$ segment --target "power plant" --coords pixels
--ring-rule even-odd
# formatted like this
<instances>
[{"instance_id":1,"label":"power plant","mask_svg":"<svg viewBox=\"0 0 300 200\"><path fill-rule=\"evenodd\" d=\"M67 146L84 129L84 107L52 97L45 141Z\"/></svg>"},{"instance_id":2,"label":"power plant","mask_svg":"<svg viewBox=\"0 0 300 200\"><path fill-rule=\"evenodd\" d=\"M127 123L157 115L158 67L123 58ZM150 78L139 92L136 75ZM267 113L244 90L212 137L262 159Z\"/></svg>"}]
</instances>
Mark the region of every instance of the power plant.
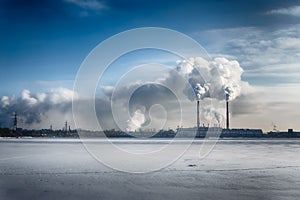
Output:
<instances>
[{"instance_id":1,"label":"power plant","mask_svg":"<svg viewBox=\"0 0 300 200\"><path fill-rule=\"evenodd\" d=\"M227 92L225 95L225 104L226 110L225 108L226 124L226 129L229 129L230 128L229 123L230 125L229 112L229 95ZM201 100L197 99L196 104L196 118L197 120L196 125L198 132L200 129L200 101Z\"/></svg>"},{"instance_id":2,"label":"power plant","mask_svg":"<svg viewBox=\"0 0 300 200\"><path fill-rule=\"evenodd\" d=\"M213 126L205 126L204 123L201 127L200 110L200 105L201 95L197 95L196 106L196 127L187 128L179 127L174 131L170 129L166 131L162 130L156 133L152 131L150 137L158 138L161 137L171 138L176 136L184 138L187 137L205 138L206 137L222 137L220 138L227 137L232 138L236 137L247 138L251 137L254 138L296 138L300 137L300 132L293 131L293 129L289 129L288 132L281 132L277 131L268 133L264 135L262 129L230 129L229 104L230 96L229 92L225 92L225 109L226 123L225 128L220 127L220 123ZM78 137L76 130L71 130L70 126L66 120L64 126L61 130L53 130L51 124L49 129L33 130L29 130L18 128L18 116L16 112L13 115L13 127L9 133L9 129L0 129L0 137L3 136L21 137L21 136L44 137ZM113 130L106 130L104 131L107 137L133 137L121 131L117 131ZM148 137L147 130L146 132L140 131L141 132L140 136ZM87 134L91 134L92 135L96 133L86 130ZM19 132L19 136L15 134ZM134 133L137 135L137 132Z\"/></svg>"},{"instance_id":3,"label":"power plant","mask_svg":"<svg viewBox=\"0 0 300 200\"><path fill-rule=\"evenodd\" d=\"M264 132L260 129L230 129L229 105L230 93L230 91L229 91L225 89L225 109L226 123L225 128L219 127L221 126L215 126L217 125L211 127L207 126L200 126L200 98L197 98L196 105L196 127L194 128L179 128L177 129L177 133L182 137L189 137L195 135L200 138L206 137L207 134L211 134L215 135L216 133L220 133L220 137L262 137L263 133Z\"/></svg>"}]
</instances>

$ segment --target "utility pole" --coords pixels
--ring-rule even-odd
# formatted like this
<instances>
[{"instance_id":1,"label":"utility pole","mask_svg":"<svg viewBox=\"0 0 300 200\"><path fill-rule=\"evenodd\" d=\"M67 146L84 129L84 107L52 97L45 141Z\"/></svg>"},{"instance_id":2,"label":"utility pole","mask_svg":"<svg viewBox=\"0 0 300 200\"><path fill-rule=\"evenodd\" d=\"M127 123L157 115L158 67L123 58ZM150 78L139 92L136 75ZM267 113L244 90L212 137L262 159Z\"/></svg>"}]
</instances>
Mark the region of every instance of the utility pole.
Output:
<instances>
[{"instance_id":1,"label":"utility pole","mask_svg":"<svg viewBox=\"0 0 300 200\"><path fill-rule=\"evenodd\" d=\"M14 115L13 126L13 131L16 132L17 130L17 114L15 111Z\"/></svg>"}]
</instances>

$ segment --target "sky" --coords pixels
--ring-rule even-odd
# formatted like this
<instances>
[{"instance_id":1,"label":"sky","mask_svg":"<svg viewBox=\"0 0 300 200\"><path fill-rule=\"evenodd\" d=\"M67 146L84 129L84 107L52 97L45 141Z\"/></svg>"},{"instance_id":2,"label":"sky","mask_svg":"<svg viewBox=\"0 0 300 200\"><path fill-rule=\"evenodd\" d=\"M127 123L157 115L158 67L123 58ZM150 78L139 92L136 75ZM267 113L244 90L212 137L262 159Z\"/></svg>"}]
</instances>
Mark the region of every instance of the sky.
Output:
<instances>
[{"instance_id":1,"label":"sky","mask_svg":"<svg viewBox=\"0 0 300 200\"><path fill-rule=\"evenodd\" d=\"M63 125L64 120L72 121L72 115L70 103L74 81L79 67L91 50L107 38L126 30L142 27L160 27L172 29L184 33L201 44L212 58L219 57L237 61L242 69L241 82L250 84L246 92L242 91L241 96L231 103L231 123L233 127L261 128L265 131L273 130L275 124L280 131L289 128L300 129L300 2L296 0L274 1L269 0L195 1L184 0L160 1L134 0L130 1L118 0L111 1L89 0L56 0L48 1L30 0L26 1L18 0L0 0L0 95L1 99L0 126L9 126L10 116L17 109L23 119L20 123L25 128L48 128L52 123L58 128ZM164 52L158 52L146 50L133 55L129 54L114 63L100 82L107 87L112 87L122 74L124 69L147 62L147 59L161 63L176 66L177 57ZM184 126L192 126L195 118L191 117L184 122ZM54 121L58 118L63 120Z\"/></svg>"}]
</instances>

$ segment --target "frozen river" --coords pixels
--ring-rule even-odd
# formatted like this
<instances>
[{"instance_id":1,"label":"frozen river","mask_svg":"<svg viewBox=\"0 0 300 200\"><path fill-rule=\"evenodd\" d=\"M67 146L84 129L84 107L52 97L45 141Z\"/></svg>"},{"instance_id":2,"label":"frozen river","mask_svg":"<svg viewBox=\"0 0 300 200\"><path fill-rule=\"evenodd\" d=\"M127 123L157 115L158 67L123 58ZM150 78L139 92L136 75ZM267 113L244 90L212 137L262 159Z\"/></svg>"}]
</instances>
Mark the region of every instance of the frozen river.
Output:
<instances>
[{"instance_id":1,"label":"frozen river","mask_svg":"<svg viewBox=\"0 0 300 200\"><path fill-rule=\"evenodd\" d=\"M251 199L268 199L272 200L283 199L300 199L300 140L220 140L208 156L203 159L199 159L199 147L201 140L194 142L189 150L173 164L159 171L142 174L134 174L116 171L100 163L89 154L79 140L75 139L6 139L0 138L0 200L13 199L99 199L197 199L234 199L238 200ZM130 146L141 145L131 141L119 139L120 145ZM142 145L146 148L155 148L156 142L145 141ZM160 142L168 142L163 140L156 140Z\"/></svg>"}]
</instances>

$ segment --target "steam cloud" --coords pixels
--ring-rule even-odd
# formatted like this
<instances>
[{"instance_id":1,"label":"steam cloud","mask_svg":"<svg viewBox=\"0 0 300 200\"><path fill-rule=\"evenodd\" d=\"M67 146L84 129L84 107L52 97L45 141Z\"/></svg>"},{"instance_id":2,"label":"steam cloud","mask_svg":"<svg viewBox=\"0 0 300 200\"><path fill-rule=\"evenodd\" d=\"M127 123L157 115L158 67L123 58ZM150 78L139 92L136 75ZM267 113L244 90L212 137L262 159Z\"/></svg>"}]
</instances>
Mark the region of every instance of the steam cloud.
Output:
<instances>
[{"instance_id":1,"label":"steam cloud","mask_svg":"<svg viewBox=\"0 0 300 200\"><path fill-rule=\"evenodd\" d=\"M231 101L239 98L243 93L251 88L248 83L241 80L243 70L237 61L224 58L216 58L212 61L208 61L200 57L196 57L185 60L180 60L176 62L176 73L185 78L186 83L176 77L173 70L163 78L156 81L162 85L172 84L177 91L188 98L185 98L190 101L199 100L203 101L203 106L201 106L202 119L209 121L210 118L215 118L220 125L224 119L224 108L222 103L226 98ZM48 92L33 94L28 90L22 90L20 97L14 97L2 96L0 100L0 126L5 127L11 127L12 123L12 114L17 111L20 123L23 128L47 128L52 124L54 128L61 128L65 120L68 120L70 125L74 127L72 112L72 98L77 101L81 101L73 91L65 88L57 88ZM151 105L158 104L162 105L168 112L174 112L168 115L168 120L174 121L176 113L179 108L176 98L167 88L153 85L151 86L143 87L144 83L138 82L124 85L117 97L118 99L127 98L128 87L135 87L139 88L130 101L130 107L131 119L124 119L124 127L127 127L126 131L133 131L138 129L145 125L150 124L148 115ZM96 110L102 129L116 128L111 108L110 99L114 87L108 86L103 88L103 93L106 97L100 99L96 99ZM212 99L221 102L222 106L216 107L213 111L204 106L205 99ZM89 127L87 115L82 107L82 119L87 121L87 128ZM167 124L168 127L174 127L178 124ZM161 117L161 115L153 113L153 116ZM185 111L191 113L191 118L194 117L190 111ZM156 121L161 122L162 118ZM185 120L191 121L189 118Z\"/></svg>"},{"instance_id":2,"label":"steam cloud","mask_svg":"<svg viewBox=\"0 0 300 200\"><path fill-rule=\"evenodd\" d=\"M144 122L145 124L145 116L142 110L141 109L137 109L134 113L133 117L129 120L126 122L128 122L126 131L134 131L141 127Z\"/></svg>"},{"instance_id":3,"label":"steam cloud","mask_svg":"<svg viewBox=\"0 0 300 200\"><path fill-rule=\"evenodd\" d=\"M212 61L208 61L200 57L193 58L189 58L188 60L181 60L177 61L177 70L188 80L189 84L185 87L184 92L188 97L191 101L195 100L202 100L208 98L220 101L225 100L233 100L240 96L243 88L246 90L250 87L248 83L241 80L241 76L243 71L238 62L234 60L231 61L225 58L216 58ZM217 125L221 125L224 121L225 118L223 114L224 113L224 108L205 108L205 105L204 105L201 112L203 116L206 121L211 121L211 123L213 118L217 124ZM194 90L192 93L188 88L192 86Z\"/></svg>"},{"instance_id":4,"label":"steam cloud","mask_svg":"<svg viewBox=\"0 0 300 200\"><path fill-rule=\"evenodd\" d=\"M243 71L238 62L234 60L230 61L225 58L216 58L212 61L207 61L199 56L195 58L190 58L187 60L183 60L177 61L177 70L184 76L188 79L189 83L194 89L194 93L188 92L188 85L185 90L186 94L190 100L198 99L202 99L206 97L222 100L227 96L229 100L233 100L241 94L241 88L248 83L241 81L241 78Z\"/></svg>"},{"instance_id":5,"label":"steam cloud","mask_svg":"<svg viewBox=\"0 0 300 200\"><path fill-rule=\"evenodd\" d=\"M243 71L238 62L234 60L229 60L225 58L216 58L212 61L208 61L200 57L193 58L190 58L186 60L180 60L176 62L176 69L180 76L184 77L189 82L185 83L179 81L173 73L172 70L165 79L160 79L158 82L164 85L172 84L180 92L187 96L190 101L210 99L216 100L221 103L222 107L218 106L212 110L207 108L203 105L201 110L204 120L209 121L214 118L216 124L221 125L224 121L224 110L222 102L226 99L231 101L242 95L242 88L247 91L250 87L248 83L241 80L241 76ZM153 96L156 98L156 103L165 104L166 99L161 95L159 96L151 94L163 94L167 95L163 88L158 87L156 92L152 91L149 99L149 95L145 89L133 104L141 106L144 105L148 108L150 104L154 104ZM134 123L134 126L129 122L126 129L133 131L132 128L138 129L146 123ZM103 89L108 96L112 93L113 89L112 87L105 87ZM139 121L144 121L141 119L148 119L148 117L140 115L143 113L147 116L147 109L146 112L139 113ZM120 90L125 93L129 89L125 86ZM136 85L132 84L132 88L137 85L142 87L143 83L137 82ZM171 104L172 101L169 95L167 102L167 104ZM135 113L138 109L132 111L133 115L137 117ZM122 93L117 97L122 99ZM177 107L173 107L174 111ZM190 89L192 86L193 90Z\"/></svg>"},{"instance_id":6,"label":"steam cloud","mask_svg":"<svg viewBox=\"0 0 300 200\"><path fill-rule=\"evenodd\" d=\"M194 86L194 91L196 95L197 100L199 100L204 97L204 95L208 92L209 88L208 84L204 84L202 87L200 83L197 83L195 87Z\"/></svg>"}]
</instances>

